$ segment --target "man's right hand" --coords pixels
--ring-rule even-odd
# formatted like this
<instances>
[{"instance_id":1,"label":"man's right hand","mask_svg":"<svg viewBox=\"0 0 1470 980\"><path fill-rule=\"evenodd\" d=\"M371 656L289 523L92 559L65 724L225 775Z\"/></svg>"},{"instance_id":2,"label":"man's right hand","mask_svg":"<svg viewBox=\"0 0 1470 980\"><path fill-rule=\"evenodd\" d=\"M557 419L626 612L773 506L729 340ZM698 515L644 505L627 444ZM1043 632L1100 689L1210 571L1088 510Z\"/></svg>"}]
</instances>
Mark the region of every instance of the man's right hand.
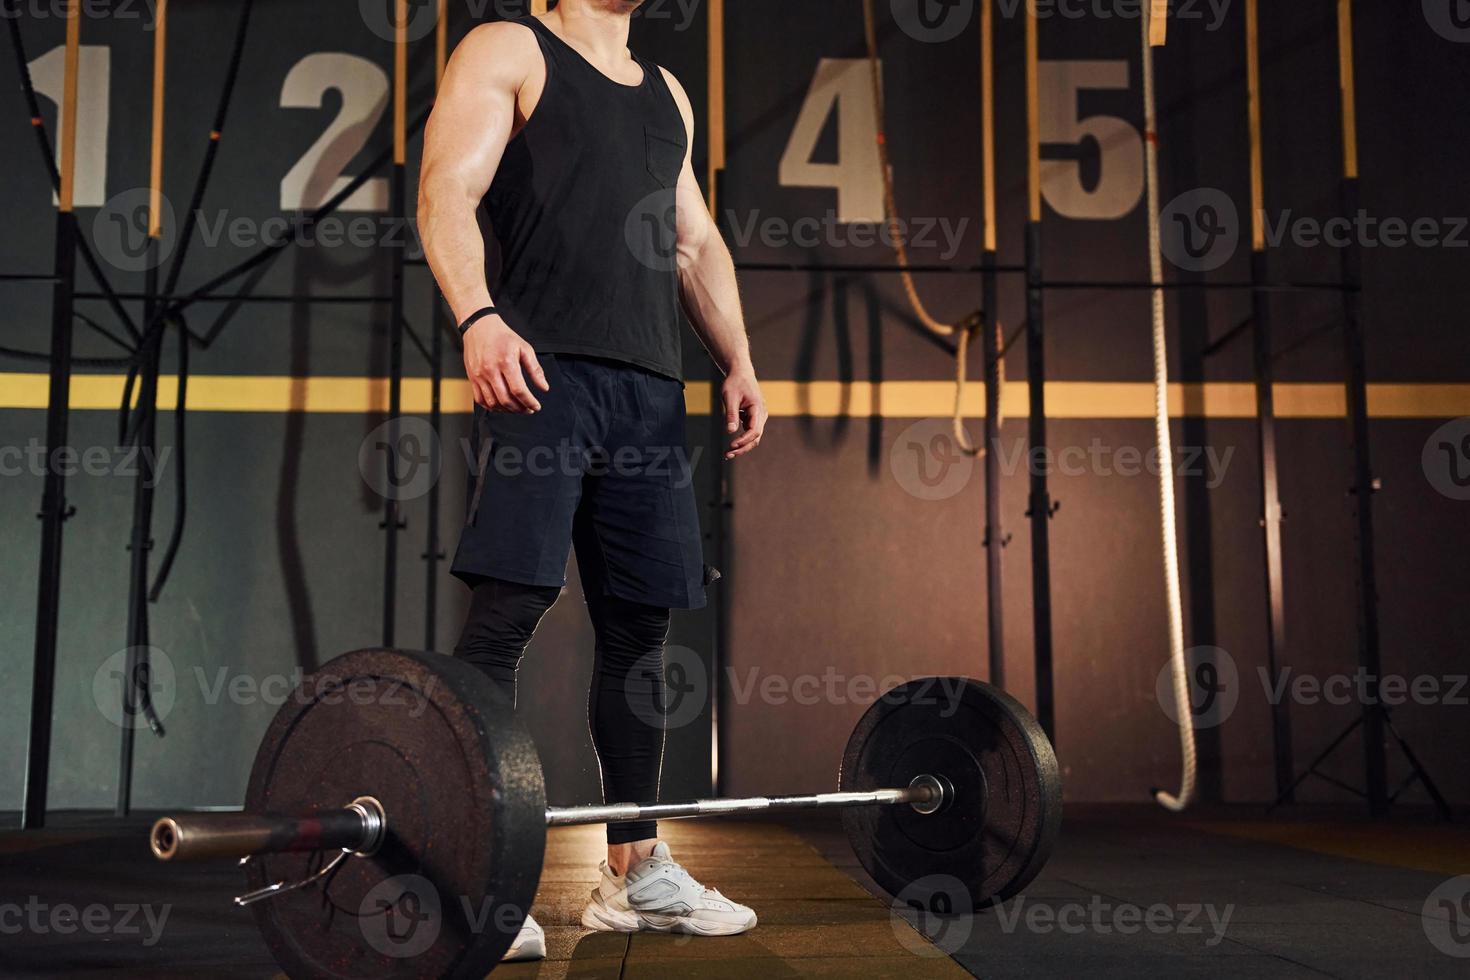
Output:
<instances>
[{"instance_id":1,"label":"man's right hand","mask_svg":"<svg viewBox=\"0 0 1470 980\"><path fill-rule=\"evenodd\" d=\"M491 315L473 324L464 336L464 365L476 403L489 411L531 415L542 407L528 384L528 380L543 392L548 392L550 388L533 348L498 317Z\"/></svg>"}]
</instances>

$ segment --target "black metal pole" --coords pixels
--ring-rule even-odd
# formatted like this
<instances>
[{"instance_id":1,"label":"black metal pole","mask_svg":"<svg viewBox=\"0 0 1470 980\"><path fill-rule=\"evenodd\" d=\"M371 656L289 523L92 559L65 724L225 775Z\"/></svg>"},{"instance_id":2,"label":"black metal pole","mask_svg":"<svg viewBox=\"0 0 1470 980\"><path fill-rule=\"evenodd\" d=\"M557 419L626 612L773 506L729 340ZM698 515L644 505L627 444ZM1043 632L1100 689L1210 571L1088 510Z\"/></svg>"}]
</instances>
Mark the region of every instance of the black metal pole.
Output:
<instances>
[{"instance_id":1,"label":"black metal pole","mask_svg":"<svg viewBox=\"0 0 1470 980\"><path fill-rule=\"evenodd\" d=\"M124 816L130 814L136 717L146 711L149 684L146 651L150 641L148 598L155 484L156 410L163 331L150 329L144 336L140 357L139 397L133 413L139 424L130 427L141 458L134 481L134 507L129 541L130 561L125 667L122 683L122 727L115 815ZM153 324L157 311L158 267L158 239L150 236L147 243L148 269L146 276L144 323Z\"/></svg>"},{"instance_id":2,"label":"black metal pole","mask_svg":"<svg viewBox=\"0 0 1470 980\"><path fill-rule=\"evenodd\" d=\"M388 448L385 454L387 473L383 525L385 536L382 623L383 646L391 648L395 645L398 535L403 526L393 488L398 474L399 424L402 408L404 317L404 255L402 247L393 249L391 259L392 295L389 336L389 365ZM391 196L390 213L400 223L406 212L406 166L401 162L394 162L390 175Z\"/></svg>"},{"instance_id":3,"label":"black metal pole","mask_svg":"<svg viewBox=\"0 0 1470 980\"><path fill-rule=\"evenodd\" d=\"M38 599L22 825L26 829L43 827L46 816L58 630L64 523L72 515L65 496L66 482L65 469L52 463L52 454L68 444L73 323L72 296L75 288L77 225L73 211L58 211L54 264L56 280L53 286L50 377L46 425L47 462L41 506L42 538L38 578Z\"/></svg>"},{"instance_id":4,"label":"black metal pole","mask_svg":"<svg viewBox=\"0 0 1470 980\"><path fill-rule=\"evenodd\" d=\"M709 421L710 456L714 470L712 477L711 520L709 538L712 563L722 575L713 597L713 649L711 655L714 755L717 766L712 789L718 795L723 795L728 785L728 767L723 764L725 748L729 745L729 728L730 710L728 685L724 683L724 670L729 658L730 613L733 583L732 566L734 559L730 529L733 506L733 469L723 457L729 440L721 398L721 378L719 368L710 360L710 398ZM726 172L720 169L715 175L715 225L722 237L728 240L724 211L726 196Z\"/></svg>"},{"instance_id":5,"label":"black metal pole","mask_svg":"<svg viewBox=\"0 0 1470 980\"><path fill-rule=\"evenodd\" d=\"M988 270L982 279L984 322L982 343L985 393L984 446L985 523L984 542L987 571L986 579L989 682L1001 689L1005 688L1002 568L1002 550L1006 543L1002 524L1000 502L1000 359L1001 355L997 329L999 297L995 250L987 250L982 261Z\"/></svg>"},{"instance_id":6,"label":"black metal pole","mask_svg":"<svg viewBox=\"0 0 1470 980\"><path fill-rule=\"evenodd\" d=\"M1029 449L1028 458L1030 491L1026 516L1030 519L1034 649L1037 719L1052 742L1056 744L1049 544L1049 522L1055 509L1049 495L1047 467L1044 454L1047 446L1046 425L1044 334L1044 295L1042 271L1042 230L1040 221L1029 221L1025 231L1025 255L1027 270L1027 362L1029 406Z\"/></svg>"},{"instance_id":7,"label":"black metal pole","mask_svg":"<svg viewBox=\"0 0 1470 980\"><path fill-rule=\"evenodd\" d=\"M1257 430L1260 459L1261 524L1265 551L1265 593L1268 621L1266 657L1272 679L1278 678L1285 662L1286 643L1284 582L1282 558L1282 527L1285 517L1279 498L1278 455L1274 406L1274 358L1268 294L1262 290L1252 294L1253 354L1257 402ZM1294 770L1289 699L1279 698L1272 707L1272 724L1277 802L1291 801ZM1252 254L1251 269L1252 279L1263 283L1267 281L1267 254L1256 249Z\"/></svg>"},{"instance_id":8,"label":"black metal pole","mask_svg":"<svg viewBox=\"0 0 1470 980\"><path fill-rule=\"evenodd\" d=\"M1371 816L1380 816L1387 811L1386 757L1383 719L1377 691L1381 670L1380 641L1374 547L1373 496L1376 490L1371 461L1366 394L1366 372L1361 305L1361 252L1355 240L1341 250L1344 291L1344 346L1347 369L1346 391L1352 474L1350 492L1355 520L1359 642L1359 663L1365 677L1362 723L1364 755L1365 791ZM1351 219L1359 210L1359 187L1357 178L1347 177L1342 185L1343 213Z\"/></svg>"},{"instance_id":9,"label":"black metal pole","mask_svg":"<svg viewBox=\"0 0 1470 980\"><path fill-rule=\"evenodd\" d=\"M425 650L434 651L437 646L437 579L439 563L444 558L440 538L441 491L440 480L435 478L429 487L425 553ZM430 440L429 453L430 473L440 474L442 469L442 365L444 322L446 318L440 294L436 288L432 294L429 320L432 337L430 343L430 424L435 437Z\"/></svg>"}]
</instances>

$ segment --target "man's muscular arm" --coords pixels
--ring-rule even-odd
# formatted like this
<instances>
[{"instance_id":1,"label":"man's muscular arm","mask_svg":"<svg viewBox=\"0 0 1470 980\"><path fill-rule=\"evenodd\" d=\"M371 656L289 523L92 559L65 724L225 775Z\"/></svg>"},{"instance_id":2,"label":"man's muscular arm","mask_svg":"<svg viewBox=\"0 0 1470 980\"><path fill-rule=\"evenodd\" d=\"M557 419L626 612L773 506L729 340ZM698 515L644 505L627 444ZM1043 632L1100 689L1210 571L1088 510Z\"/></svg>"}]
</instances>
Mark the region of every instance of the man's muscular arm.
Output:
<instances>
[{"instance_id":1,"label":"man's muscular arm","mask_svg":"<svg viewBox=\"0 0 1470 980\"><path fill-rule=\"evenodd\" d=\"M727 452L727 459L744 455L760 444L768 414L751 359L733 260L711 217L693 171L694 113L686 92L669 72L663 71L688 131L690 149L677 185L677 252L681 298L691 323L725 377L721 394L729 433L736 435Z\"/></svg>"},{"instance_id":2,"label":"man's muscular arm","mask_svg":"<svg viewBox=\"0 0 1470 980\"><path fill-rule=\"evenodd\" d=\"M515 126L519 91L541 56L535 41L523 27L496 23L475 28L459 45L448 65L441 90L425 131L425 148L419 188L418 221L426 257L458 323L493 303L485 279L485 246L475 213L489 188ZM490 410L530 414L541 408L526 379L544 391L550 390L532 348L497 315L480 319L464 336L464 364L476 403Z\"/></svg>"}]
</instances>

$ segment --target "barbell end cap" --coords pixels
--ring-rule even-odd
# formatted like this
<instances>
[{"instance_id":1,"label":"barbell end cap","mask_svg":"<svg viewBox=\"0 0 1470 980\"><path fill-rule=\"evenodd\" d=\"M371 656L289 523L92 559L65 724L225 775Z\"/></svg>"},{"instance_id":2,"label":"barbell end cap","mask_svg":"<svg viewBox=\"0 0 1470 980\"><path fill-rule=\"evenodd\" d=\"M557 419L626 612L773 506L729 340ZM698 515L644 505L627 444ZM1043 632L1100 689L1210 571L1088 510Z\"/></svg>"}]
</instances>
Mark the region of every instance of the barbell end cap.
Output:
<instances>
[{"instance_id":1,"label":"barbell end cap","mask_svg":"<svg viewBox=\"0 0 1470 980\"><path fill-rule=\"evenodd\" d=\"M382 803L373 796L360 796L353 800L347 807L358 814L363 824L363 838L361 846L352 852L354 857L371 857L380 849L387 835L387 817Z\"/></svg>"},{"instance_id":2,"label":"barbell end cap","mask_svg":"<svg viewBox=\"0 0 1470 980\"><path fill-rule=\"evenodd\" d=\"M913 779L908 787L912 790L923 791L926 795L921 799L911 801L910 805L915 812L925 815L934 814L945 809L953 802L954 792L952 784L946 779L930 774L920 774Z\"/></svg>"},{"instance_id":3,"label":"barbell end cap","mask_svg":"<svg viewBox=\"0 0 1470 980\"><path fill-rule=\"evenodd\" d=\"M149 842L151 851L157 859L164 861L172 860L176 854L180 837L180 830L175 820L170 817L162 817L155 822L150 832Z\"/></svg>"}]
</instances>

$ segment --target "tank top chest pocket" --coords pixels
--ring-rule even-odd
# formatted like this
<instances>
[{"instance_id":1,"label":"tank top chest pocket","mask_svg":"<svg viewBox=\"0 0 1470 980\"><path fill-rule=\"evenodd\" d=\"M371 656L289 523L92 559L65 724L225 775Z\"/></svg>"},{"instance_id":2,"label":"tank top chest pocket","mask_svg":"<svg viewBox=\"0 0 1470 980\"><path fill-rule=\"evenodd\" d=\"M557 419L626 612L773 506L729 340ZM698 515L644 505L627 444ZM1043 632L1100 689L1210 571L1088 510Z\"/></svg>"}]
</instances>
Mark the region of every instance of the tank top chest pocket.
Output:
<instances>
[{"instance_id":1,"label":"tank top chest pocket","mask_svg":"<svg viewBox=\"0 0 1470 980\"><path fill-rule=\"evenodd\" d=\"M647 166L649 172L663 187L673 187L677 182L683 167L686 150L686 141L683 134L645 126L645 139Z\"/></svg>"}]
</instances>

